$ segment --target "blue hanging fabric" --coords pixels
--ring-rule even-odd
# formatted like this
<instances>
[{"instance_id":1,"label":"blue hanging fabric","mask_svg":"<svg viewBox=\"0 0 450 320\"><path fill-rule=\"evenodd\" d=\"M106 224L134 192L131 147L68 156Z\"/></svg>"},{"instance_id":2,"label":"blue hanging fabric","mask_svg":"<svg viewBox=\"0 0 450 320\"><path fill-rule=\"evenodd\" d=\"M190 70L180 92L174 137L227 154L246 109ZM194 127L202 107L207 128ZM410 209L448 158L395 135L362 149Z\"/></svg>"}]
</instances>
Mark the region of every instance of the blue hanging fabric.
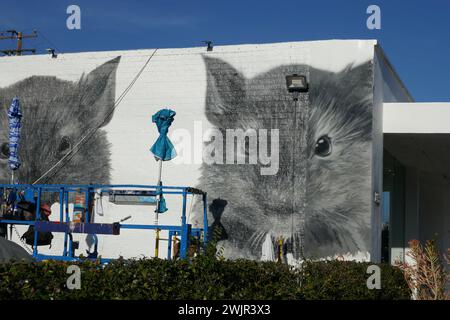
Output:
<instances>
[{"instance_id":1,"label":"blue hanging fabric","mask_svg":"<svg viewBox=\"0 0 450 320\"><path fill-rule=\"evenodd\" d=\"M164 196L163 197L161 186L162 188L162 183L161 181L159 185L160 187L156 189L156 196L159 196L159 201L157 206L155 210L155 212L159 213L163 213L167 211L169 211L168 210Z\"/></svg>"},{"instance_id":2,"label":"blue hanging fabric","mask_svg":"<svg viewBox=\"0 0 450 320\"><path fill-rule=\"evenodd\" d=\"M168 109L163 109L155 113L152 117L152 122L156 124L158 131L160 134L158 138L151 148L149 149L155 156L158 160L167 161L173 159L177 154L175 149L172 143L167 136L169 128L174 120L175 111Z\"/></svg>"},{"instance_id":3,"label":"blue hanging fabric","mask_svg":"<svg viewBox=\"0 0 450 320\"><path fill-rule=\"evenodd\" d=\"M168 161L174 158L177 154L175 149L171 141L167 136L169 128L174 120L174 116L176 115L176 112L170 109L161 109L152 116L152 122L156 124L158 131L160 135L156 141L150 149L150 150L154 155L157 160L162 161ZM166 203L164 197L163 197L161 188L158 188L157 193L159 197L158 205L155 211L158 213L163 213L167 211ZM162 182L158 180L159 186L162 186Z\"/></svg>"},{"instance_id":4,"label":"blue hanging fabric","mask_svg":"<svg viewBox=\"0 0 450 320\"><path fill-rule=\"evenodd\" d=\"M10 107L8 110L9 128L9 151L10 155L8 160L9 168L12 170L17 170L21 165L20 161L18 157L18 149L20 137L20 133L22 113L21 113L19 101L15 96Z\"/></svg>"},{"instance_id":5,"label":"blue hanging fabric","mask_svg":"<svg viewBox=\"0 0 450 320\"><path fill-rule=\"evenodd\" d=\"M169 209L166 206L165 198L164 198L162 194L159 200L158 207L157 209L156 209L158 213L163 213L167 211Z\"/></svg>"}]
</instances>

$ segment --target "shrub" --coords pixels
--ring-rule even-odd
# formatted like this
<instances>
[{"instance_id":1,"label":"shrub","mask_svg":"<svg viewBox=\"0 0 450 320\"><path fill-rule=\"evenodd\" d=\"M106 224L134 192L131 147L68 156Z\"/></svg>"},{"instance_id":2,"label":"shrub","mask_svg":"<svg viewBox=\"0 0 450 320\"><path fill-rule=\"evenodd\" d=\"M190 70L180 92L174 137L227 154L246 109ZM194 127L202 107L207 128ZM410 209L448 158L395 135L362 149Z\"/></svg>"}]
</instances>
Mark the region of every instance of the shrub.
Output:
<instances>
[{"instance_id":1,"label":"shrub","mask_svg":"<svg viewBox=\"0 0 450 320\"><path fill-rule=\"evenodd\" d=\"M368 267L373 263L361 263L349 261L344 261L333 260L329 261L306 262L303 267L302 294L305 299L348 300L358 300L375 299L387 300L410 299L411 293L405 281L401 270L388 264L377 264L380 268L381 282L381 289L368 289L367 284L367 280L370 275L366 273Z\"/></svg>"},{"instance_id":2,"label":"shrub","mask_svg":"<svg viewBox=\"0 0 450 320\"><path fill-rule=\"evenodd\" d=\"M190 261L180 260L143 259L139 260L118 260L106 265L102 265L96 262L86 262L72 263L53 261L26 263L13 263L0 265L0 299L140 299L222 299L245 299L256 300L279 299L408 299L410 292L401 272L398 268L387 265L381 265L381 290L369 290L366 286L368 263L336 261L320 262L306 262L302 271L280 263L243 260L230 261L209 256L200 255ZM75 263L81 267L81 289L69 290L65 285L69 276L66 272L67 266Z\"/></svg>"},{"instance_id":3,"label":"shrub","mask_svg":"<svg viewBox=\"0 0 450 320\"><path fill-rule=\"evenodd\" d=\"M415 299L420 300L446 300L445 287L447 278L444 266L441 257L434 240L430 240L426 241L423 247L418 240L413 240L409 242L410 250L407 254L412 260L412 264L405 262L397 262L397 265L403 270L406 281L411 290L414 294Z\"/></svg>"}]
</instances>

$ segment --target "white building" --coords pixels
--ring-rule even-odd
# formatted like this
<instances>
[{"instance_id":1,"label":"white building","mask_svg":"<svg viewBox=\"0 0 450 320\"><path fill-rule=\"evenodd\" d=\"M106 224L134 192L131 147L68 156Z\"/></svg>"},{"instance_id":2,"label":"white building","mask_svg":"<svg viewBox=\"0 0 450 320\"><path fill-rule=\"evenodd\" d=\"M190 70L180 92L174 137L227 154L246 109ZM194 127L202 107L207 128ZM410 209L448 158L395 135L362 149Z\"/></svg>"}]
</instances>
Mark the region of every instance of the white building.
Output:
<instances>
[{"instance_id":1,"label":"white building","mask_svg":"<svg viewBox=\"0 0 450 320\"><path fill-rule=\"evenodd\" d=\"M197 187L208 192L210 203L218 199L225 200L220 208L210 206L209 223L216 227L221 225L226 233L222 242L227 257L268 258L263 248L275 248L278 238L283 237L288 260L299 259L302 253L310 257L342 256L376 261L402 258L411 239L427 240L436 237L441 252L450 247L450 185L447 178L450 171L450 128L446 121L450 116L450 103L415 103L376 40L330 40L252 45L215 46L212 51L201 48L116 51L61 54L55 59L48 55L0 57L0 102L4 112L0 113L0 143L7 143L6 109L14 95L19 96L24 112L23 146L20 150L23 164L18 174L21 183L31 183L40 177L101 120L108 120L100 129L103 135L94 139L68 163L62 173L53 176L47 183L70 183L155 184L158 168L148 149L158 135L150 116L163 107L170 107L178 113L169 132L180 156L164 164L163 179L165 185L183 185ZM105 257L153 255L154 232L124 230L120 236L100 236L99 251ZM94 217L96 222L113 222L132 214L127 223L153 223L152 211L111 204L106 197L103 201L103 215ZM179 223L180 200L167 196L169 212L161 215L161 224ZM296 94L288 91L285 77L294 74L307 77L308 91ZM239 145L233 150L227 147L227 130L246 132L250 146ZM199 207L189 199L189 220L194 225L201 221ZM56 235L51 249L43 247L42 252L58 253L62 248L62 235ZM0 159L2 183L8 183L7 156ZM88 246L85 235L75 235L81 242L81 254ZM382 226L388 226L388 241L382 241ZM107 114L118 100L113 116L107 119ZM260 154L267 145L274 153ZM257 147L252 149L252 136Z\"/></svg>"}]
</instances>

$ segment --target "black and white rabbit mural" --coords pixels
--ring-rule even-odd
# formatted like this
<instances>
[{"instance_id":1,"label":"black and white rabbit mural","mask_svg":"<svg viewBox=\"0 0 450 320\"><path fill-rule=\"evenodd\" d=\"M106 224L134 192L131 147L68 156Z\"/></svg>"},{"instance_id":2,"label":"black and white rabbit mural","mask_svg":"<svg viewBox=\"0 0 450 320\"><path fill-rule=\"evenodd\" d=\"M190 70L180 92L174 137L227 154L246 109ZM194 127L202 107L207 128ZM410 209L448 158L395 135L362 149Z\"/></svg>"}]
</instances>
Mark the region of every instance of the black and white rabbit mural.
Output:
<instances>
[{"instance_id":1,"label":"black and white rabbit mural","mask_svg":"<svg viewBox=\"0 0 450 320\"><path fill-rule=\"evenodd\" d=\"M218 239L226 258L264 259L267 246L275 252L280 236L284 242L284 253L296 262L304 257L320 258L341 255L357 255L371 251L371 217L373 125L373 43L356 41L235 46L217 48L206 54L202 48L180 49L160 49L146 65L155 50L138 50L73 54L52 59L44 56L18 62L19 57L0 58L0 104L4 111L0 113L0 182L9 183L11 174L7 167L8 149L8 122L6 110L15 95L19 97L23 113L22 132L19 154L23 166L17 171L19 183L33 183L64 156L92 128L102 122L102 127L67 161L39 182L70 184L155 184L157 177L157 165L149 149L159 134L150 119L159 109L169 107L178 113L168 135L179 130L193 144L203 145L203 159L176 163L172 161L163 164L163 185L197 187L208 192L208 217L211 235L220 231ZM246 164L227 164L227 130L240 130L245 133L248 129L256 130L258 157L262 149L260 133L267 132L266 154L272 163L249 163L253 150L236 148L236 153L247 158ZM136 243L114 237L101 238L99 249L104 257L152 255L153 232L139 233L129 231ZM213 141L195 137L195 122L220 132L224 154L215 154L213 158L224 158L218 162L206 162L204 158ZM96 222L117 222L130 213L120 206L109 203L105 196L103 216L96 216ZM306 75L310 91L298 94L298 101L286 88L286 75ZM169 211L161 216L161 224L176 225L180 223L181 199L167 196ZM135 208L129 223L153 224L153 208ZM195 227L201 227L203 210L200 202L193 202L189 221ZM143 66L147 66L117 109L113 108L116 96L120 96ZM191 157L198 150L194 147L188 150ZM177 149L178 158L187 153Z\"/></svg>"},{"instance_id":2,"label":"black and white rabbit mural","mask_svg":"<svg viewBox=\"0 0 450 320\"><path fill-rule=\"evenodd\" d=\"M6 87L0 89L0 105L5 108L9 106L14 96L19 96L23 113L19 157L22 161L22 167L17 171L19 183L33 183L62 158L83 136L86 132L99 124L106 125L111 119L115 99L116 83L116 70L120 60L118 56L95 69L75 82L63 80L53 76L32 76ZM64 162L64 166L59 167L39 182L44 183L63 183L70 184L109 183L110 175L110 145L104 132L100 129L94 135ZM9 155L8 144L8 121L5 109L0 114L1 131L0 140L1 149L0 158L1 169L0 174L0 183L10 183L10 173L7 167L7 160Z\"/></svg>"},{"instance_id":3,"label":"black and white rabbit mural","mask_svg":"<svg viewBox=\"0 0 450 320\"><path fill-rule=\"evenodd\" d=\"M279 129L279 169L275 175L261 175L260 164L231 165L227 164L203 164L199 186L208 192L210 219L213 223L212 234L218 225L223 234L219 237L226 257L239 258L262 259L263 243L268 241L275 249L279 238L284 239L285 252L297 260L304 256L319 258L363 252L368 252L370 248L370 220L372 101L372 63L368 62L356 67L349 66L340 72L330 72L313 68L307 65L285 65L274 68L253 78L247 79L231 65L219 58L204 58L207 72L207 87L205 110L208 120L223 133L228 129ZM300 95L297 104L286 88L285 76L292 74L309 74L309 93ZM219 203L227 203L221 208L217 207Z\"/></svg>"}]
</instances>

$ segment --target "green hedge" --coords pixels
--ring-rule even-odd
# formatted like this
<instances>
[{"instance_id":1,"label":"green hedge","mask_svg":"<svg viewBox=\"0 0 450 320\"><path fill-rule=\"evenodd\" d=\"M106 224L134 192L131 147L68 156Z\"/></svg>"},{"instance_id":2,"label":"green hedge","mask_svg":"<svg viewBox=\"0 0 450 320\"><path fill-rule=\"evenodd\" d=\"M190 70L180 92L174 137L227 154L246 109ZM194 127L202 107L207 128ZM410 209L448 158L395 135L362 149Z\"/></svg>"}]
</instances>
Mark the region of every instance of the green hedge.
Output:
<instances>
[{"instance_id":1,"label":"green hedge","mask_svg":"<svg viewBox=\"0 0 450 320\"><path fill-rule=\"evenodd\" d=\"M381 277L381 290L374 289L369 290L366 284L367 280L370 275L366 273L368 267L374 263L360 263L348 261L340 261L334 260L325 262L307 262L304 266L303 270L302 297L306 299L345 300L374 299L379 300L410 299L411 293L405 280L403 273L399 268L386 264L379 264Z\"/></svg>"},{"instance_id":2,"label":"green hedge","mask_svg":"<svg viewBox=\"0 0 450 320\"><path fill-rule=\"evenodd\" d=\"M173 261L157 259L127 260L118 260L104 266L94 262L75 263L81 267L81 289L69 290L66 286L66 280L70 275L66 273L67 266L74 263L51 261L27 264L0 264L0 299L177 299L344 299L409 299L410 292L399 269L388 265L381 265L381 290L369 290L366 286L368 263L335 261L323 262L308 262L301 271L279 263L242 260L230 261L201 256L190 261Z\"/></svg>"}]
</instances>

